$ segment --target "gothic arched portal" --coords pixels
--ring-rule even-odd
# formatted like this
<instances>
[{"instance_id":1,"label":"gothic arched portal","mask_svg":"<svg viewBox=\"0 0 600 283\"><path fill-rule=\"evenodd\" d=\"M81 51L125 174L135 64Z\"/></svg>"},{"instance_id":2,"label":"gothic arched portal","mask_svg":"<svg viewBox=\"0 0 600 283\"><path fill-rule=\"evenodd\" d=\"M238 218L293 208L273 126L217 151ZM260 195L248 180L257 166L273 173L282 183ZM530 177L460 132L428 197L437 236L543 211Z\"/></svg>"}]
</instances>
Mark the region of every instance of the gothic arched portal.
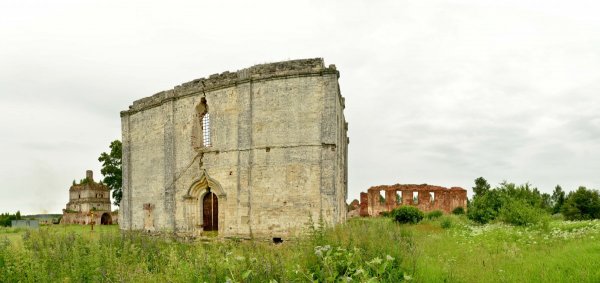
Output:
<instances>
[{"instance_id":1,"label":"gothic arched portal","mask_svg":"<svg viewBox=\"0 0 600 283\"><path fill-rule=\"evenodd\" d=\"M226 195L220 184L215 180L209 177L206 170L202 170L200 178L196 179L189 188L184 198L185 204L185 217L187 226L189 232L204 231L219 231L219 222L223 223L224 215L218 208L219 203L224 204L226 200Z\"/></svg>"}]
</instances>

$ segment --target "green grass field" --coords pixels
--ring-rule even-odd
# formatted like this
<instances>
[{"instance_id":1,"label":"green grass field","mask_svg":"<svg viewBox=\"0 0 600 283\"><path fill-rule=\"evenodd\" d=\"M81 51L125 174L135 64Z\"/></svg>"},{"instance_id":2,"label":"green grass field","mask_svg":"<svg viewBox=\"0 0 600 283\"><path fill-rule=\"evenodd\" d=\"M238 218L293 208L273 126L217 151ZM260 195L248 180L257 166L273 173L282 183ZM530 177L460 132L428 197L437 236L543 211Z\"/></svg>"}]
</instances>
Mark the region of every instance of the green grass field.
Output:
<instances>
[{"instance_id":1,"label":"green grass field","mask_svg":"<svg viewBox=\"0 0 600 283\"><path fill-rule=\"evenodd\" d=\"M368 219L353 219L346 224L323 230L316 230L304 238L275 245L265 241L249 241L181 242L175 238L151 236L135 233L120 234L117 226L96 226L94 232L89 232L89 226L45 226L36 231L0 229L0 282L276 282L348 282L351 278L353 282L396 282L404 280L419 282L600 282L600 220L579 222L555 221L541 227L515 227L502 224L474 225L463 217L445 216L439 219L424 221L416 225L399 225L386 218Z\"/></svg>"}]
</instances>

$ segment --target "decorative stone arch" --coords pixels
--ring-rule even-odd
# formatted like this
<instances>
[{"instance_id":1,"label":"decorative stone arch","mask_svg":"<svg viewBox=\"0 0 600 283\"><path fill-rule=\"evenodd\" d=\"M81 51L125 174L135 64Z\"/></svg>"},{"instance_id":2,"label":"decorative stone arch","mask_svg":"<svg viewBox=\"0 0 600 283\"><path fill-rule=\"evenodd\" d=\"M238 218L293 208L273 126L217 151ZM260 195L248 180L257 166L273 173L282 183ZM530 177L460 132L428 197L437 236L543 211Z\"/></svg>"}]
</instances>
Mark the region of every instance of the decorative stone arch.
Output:
<instances>
[{"instance_id":1,"label":"decorative stone arch","mask_svg":"<svg viewBox=\"0 0 600 283\"><path fill-rule=\"evenodd\" d=\"M209 176L204 168L201 173L199 178L195 179L190 186L184 198L191 197L199 197L203 196L207 192L205 188L211 188L211 192L215 193L219 198L226 198L226 194L221 185L215 180Z\"/></svg>"},{"instance_id":2,"label":"decorative stone arch","mask_svg":"<svg viewBox=\"0 0 600 283\"><path fill-rule=\"evenodd\" d=\"M194 180L188 189L186 194L183 198L185 203L185 217L187 226L189 232L199 232L203 231L203 203L202 201L205 195L209 192L214 193L217 197L220 205L224 207L226 203L227 196L221 185L215 180L209 176L206 170L202 170L200 177ZM223 209L220 209L218 215L218 221L220 224L224 222L224 213L222 213ZM219 227L223 227L223 225L218 225Z\"/></svg>"}]
</instances>

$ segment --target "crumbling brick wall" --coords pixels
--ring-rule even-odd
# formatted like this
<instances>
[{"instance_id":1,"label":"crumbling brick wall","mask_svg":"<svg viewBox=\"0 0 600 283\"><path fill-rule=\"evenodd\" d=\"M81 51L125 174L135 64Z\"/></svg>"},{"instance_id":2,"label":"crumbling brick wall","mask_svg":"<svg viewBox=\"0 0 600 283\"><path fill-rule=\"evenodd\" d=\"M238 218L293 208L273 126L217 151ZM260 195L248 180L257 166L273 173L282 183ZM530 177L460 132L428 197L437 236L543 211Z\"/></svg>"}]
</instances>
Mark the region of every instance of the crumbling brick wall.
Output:
<instances>
[{"instance_id":1,"label":"crumbling brick wall","mask_svg":"<svg viewBox=\"0 0 600 283\"><path fill-rule=\"evenodd\" d=\"M376 216L383 212L388 212L400 206L405 205L415 206L424 212L439 210L450 213L457 207L463 207L466 211L467 201L467 194L465 189L458 187L447 188L443 187L424 184L420 185L412 184L397 184L389 186L387 185L375 186L368 189L367 193L361 193L360 202L360 216ZM385 198L381 193L384 192Z\"/></svg>"}]
</instances>

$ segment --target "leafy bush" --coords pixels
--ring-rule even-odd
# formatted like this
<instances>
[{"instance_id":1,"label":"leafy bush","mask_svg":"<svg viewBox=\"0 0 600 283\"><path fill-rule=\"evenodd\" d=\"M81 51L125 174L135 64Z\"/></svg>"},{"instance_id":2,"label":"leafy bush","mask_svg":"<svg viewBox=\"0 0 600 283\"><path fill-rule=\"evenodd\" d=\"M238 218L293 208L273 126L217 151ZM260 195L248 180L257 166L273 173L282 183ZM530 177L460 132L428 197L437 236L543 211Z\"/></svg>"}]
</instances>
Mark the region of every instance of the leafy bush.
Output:
<instances>
[{"instance_id":1,"label":"leafy bush","mask_svg":"<svg viewBox=\"0 0 600 283\"><path fill-rule=\"evenodd\" d=\"M378 282L378 279L391 282L400 281L406 277L400 266L398 261L393 257L387 254L384 258L376 257L369 260L363 256L364 252L356 247L350 250L340 247L333 247L329 245L317 246L314 248L319 264L314 266L310 273L304 276L313 278L310 278L312 282L348 282L356 280L358 282Z\"/></svg>"},{"instance_id":2,"label":"leafy bush","mask_svg":"<svg viewBox=\"0 0 600 283\"><path fill-rule=\"evenodd\" d=\"M476 187L473 188L475 195L469 205L467 213L468 218L477 222L484 224L494 220L500 217L508 223L518 225L526 225L522 223L536 222L535 218L538 216L541 218L548 214L542 210L550 211L551 196L547 193L542 194L528 183L518 186L513 183L503 182L497 187L489 190L489 186L483 177L476 180ZM513 204L516 200L520 204Z\"/></svg>"},{"instance_id":3,"label":"leafy bush","mask_svg":"<svg viewBox=\"0 0 600 283\"><path fill-rule=\"evenodd\" d=\"M382 211L381 213L380 211L380 216L385 217L391 217L392 215L392 213L387 211Z\"/></svg>"},{"instance_id":4,"label":"leafy bush","mask_svg":"<svg viewBox=\"0 0 600 283\"><path fill-rule=\"evenodd\" d=\"M446 229L448 229L452 227L453 223L452 219L449 217L446 216L441 219L440 224L441 228Z\"/></svg>"},{"instance_id":5,"label":"leafy bush","mask_svg":"<svg viewBox=\"0 0 600 283\"><path fill-rule=\"evenodd\" d=\"M16 214L14 214L4 213L0 214L0 226L2 226L6 227L11 226L11 221L14 220L19 220L23 219L21 217L20 211L17 211Z\"/></svg>"},{"instance_id":6,"label":"leafy bush","mask_svg":"<svg viewBox=\"0 0 600 283\"><path fill-rule=\"evenodd\" d=\"M503 222L519 226L530 225L537 224L541 222L543 213L545 213L538 208L534 208L525 202L520 200L511 200L505 204L502 208L500 212L500 218Z\"/></svg>"},{"instance_id":7,"label":"leafy bush","mask_svg":"<svg viewBox=\"0 0 600 283\"><path fill-rule=\"evenodd\" d=\"M443 212L439 210L435 210L428 213L426 214L427 218L431 220L439 218L439 217L443 216Z\"/></svg>"},{"instance_id":8,"label":"leafy bush","mask_svg":"<svg viewBox=\"0 0 600 283\"><path fill-rule=\"evenodd\" d=\"M452 214L457 215L461 215L465 214L465 211L463 207L457 207L452 210Z\"/></svg>"},{"instance_id":9,"label":"leafy bush","mask_svg":"<svg viewBox=\"0 0 600 283\"><path fill-rule=\"evenodd\" d=\"M583 220L596 219L600 218L600 196L597 190L589 190L584 187L579 187L577 191L569 193L566 199L564 204L561 209L561 212L567 220Z\"/></svg>"},{"instance_id":10,"label":"leafy bush","mask_svg":"<svg viewBox=\"0 0 600 283\"><path fill-rule=\"evenodd\" d=\"M398 208L397 208L392 211L392 213L394 220L400 223L410 223L415 224L421 221L424 217L424 213L417 208L412 206L402 206Z\"/></svg>"},{"instance_id":11,"label":"leafy bush","mask_svg":"<svg viewBox=\"0 0 600 283\"><path fill-rule=\"evenodd\" d=\"M493 220L498 216L500 208L502 207L502 200L501 196L499 192L495 190L492 190L482 195L476 195L471 203L467 213L468 218L477 222L483 224L487 223Z\"/></svg>"}]
</instances>

